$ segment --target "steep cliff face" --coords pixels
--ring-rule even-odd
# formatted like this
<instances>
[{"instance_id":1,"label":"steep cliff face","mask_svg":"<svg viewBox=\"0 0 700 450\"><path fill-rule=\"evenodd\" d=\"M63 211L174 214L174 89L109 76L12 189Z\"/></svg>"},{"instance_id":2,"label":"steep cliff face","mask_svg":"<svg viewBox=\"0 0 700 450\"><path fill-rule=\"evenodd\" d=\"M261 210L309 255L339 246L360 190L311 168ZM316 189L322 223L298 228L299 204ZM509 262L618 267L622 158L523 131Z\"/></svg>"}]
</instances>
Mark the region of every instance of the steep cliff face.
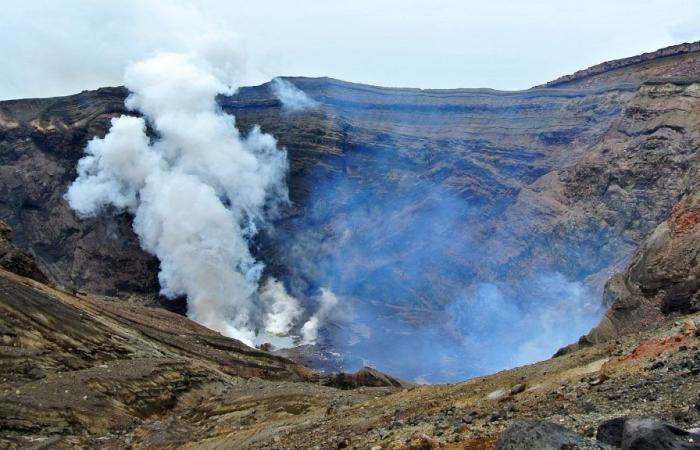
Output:
<instances>
[{"instance_id":1,"label":"steep cliff face","mask_svg":"<svg viewBox=\"0 0 700 450\"><path fill-rule=\"evenodd\" d=\"M586 148L585 154L574 162L549 172L521 191L516 202L508 209L491 245L496 249L500 240L511 239L517 242L510 247L518 250L500 260L506 265L518 260L547 265L556 264L568 274L580 271L601 287L610 271L622 269L635 248L657 225L668 217L673 207L695 182L693 177L700 147L700 99L698 95L699 84L692 82L644 83L626 103L623 110L599 141ZM532 241L542 243L535 247L525 244Z\"/></svg>"},{"instance_id":2,"label":"steep cliff face","mask_svg":"<svg viewBox=\"0 0 700 450\"><path fill-rule=\"evenodd\" d=\"M499 215L521 189L553 169L582 155L584 149L602 136L633 92L631 88L591 91L539 90L511 93L482 90L426 91L406 89L386 89L351 84L328 79L293 79L297 85L322 104L318 109L298 114L286 113L267 85L243 89L234 97L220 99L223 109L234 114L244 131L256 123L275 136L290 153L290 193L294 206L287 217L302 214L312 191L319 188L319 180L334 176L347 176L377 193L398 196L425 182L444 189L478 209L484 223ZM152 296L157 290L157 261L140 251L126 215L111 214L99 219L78 219L62 197L75 174L75 166L89 138L105 135L110 119L124 113L124 89L103 89L58 99L13 101L0 103L0 127L3 161L0 185L3 194L0 217L15 229L16 240L34 253L40 266L54 282L104 294ZM285 271L273 247L265 246L266 262L275 270ZM329 214L342 205L334 204L325 213Z\"/></svg>"},{"instance_id":3,"label":"steep cliff face","mask_svg":"<svg viewBox=\"0 0 700 450\"><path fill-rule=\"evenodd\" d=\"M527 289L516 280L528 280L539 271L558 272L589 285L598 296L605 292L606 306L615 300L608 279L617 271L624 270L637 246L666 218L691 185L699 150L700 108L697 84L690 77L685 80L644 82L632 89L616 84L595 92L579 91L580 98L569 91L544 92L535 90L515 96L469 91L431 93L399 90L381 97L371 88L353 87L362 93L347 92L352 86L334 88L333 95L344 108L361 97L372 123L381 123L407 134L426 125L428 118L414 113L412 123L401 100L413 95L413 105L424 105L440 95L467 98L481 104L440 116L439 135L447 138L439 143L408 134L384 143L380 137L358 140L367 135L349 112L338 106L329 118L327 109L310 113L335 131L316 143L333 149L329 156L315 152L307 157L308 166L298 166L291 180L298 183L292 193L312 195L314 183L334 177L336 172L359 180L356 189L387 193L388 197L412 197L414 184L429 182L468 201L471 214L458 218L465 227L450 234L449 244L455 251L438 266L425 265L420 275L432 282L416 296L413 284L399 277L388 295L375 291L366 296L386 304L401 302L401 309L390 310L410 320L423 320L453 297L452 285L464 286L475 280L515 280L516 287ZM250 116L280 138L287 147L294 150L299 143L286 140L284 125L307 117L276 114L249 90L240 94L246 105L230 109L245 121ZM696 45L680 53L664 52L645 59L644 71L653 69L655 79L666 73L669 56L682 60L673 76L698 74ZM318 228L333 228L337 216L348 209L344 188L334 195L312 203ZM628 331L639 325L639 317L631 314L592 340L601 341ZM359 264L399 267L408 255L403 247L384 261L374 261L371 254ZM639 81L648 75L629 62L613 66ZM324 91L316 91L311 80L294 80L314 98L324 99ZM484 137L469 148L459 148L461 141L449 133ZM659 320L666 310L657 308L645 312L644 324ZM308 225L307 221L278 223L284 232ZM469 239L477 239L480 252L475 259L464 248L476 246ZM343 127L329 125L341 121L353 135L342 134ZM408 158L410 170L396 162L398 158ZM392 152L391 166L382 151ZM394 275L387 269L382 283ZM428 142L433 152L420 151ZM594 112L595 120L585 118L587 112ZM269 261L286 260L272 254ZM328 245L327 253L340 252ZM303 206L304 196L294 198ZM334 242L316 238L314 242Z\"/></svg>"},{"instance_id":4,"label":"steep cliff face","mask_svg":"<svg viewBox=\"0 0 700 450\"><path fill-rule=\"evenodd\" d=\"M550 89L537 89L519 92L502 92L485 89L429 90L381 88L343 82L331 79L289 78L294 84L320 103L319 107L300 114L285 112L267 85L242 89L236 96L220 100L224 110L236 115L238 123L245 129L257 124L277 137L291 153L291 191L293 199L300 202L314 185L303 184L305 172L321 162L325 171L369 178L365 173L387 158L391 158L398 175L413 175L414 181L430 179L458 193L466 199L495 204L500 197L511 197L522 186L530 183L553 167L575 159L587 144L598 140L635 89L630 87L581 91ZM392 178L387 176L381 182L393 182Z\"/></svg>"},{"instance_id":5,"label":"steep cliff face","mask_svg":"<svg viewBox=\"0 0 700 450\"><path fill-rule=\"evenodd\" d=\"M601 323L588 334L582 342L587 343L603 342L633 332L641 327L651 326L660 321L666 316L676 316L700 311L700 260L697 255L700 248L700 228L696 227L700 220L700 192L698 188L698 162L696 158L686 179L686 195L674 205L668 219L660 223L650 235L643 241L625 270L613 276L606 285L604 298L609 308Z\"/></svg>"},{"instance_id":6,"label":"steep cliff face","mask_svg":"<svg viewBox=\"0 0 700 450\"><path fill-rule=\"evenodd\" d=\"M599 141L636 91L629 87L580 91L545 89L511 93L470 89L445 91L376 88L331 80L291 79L294 83L322 106L302 113L286 113L266 86L242 89L237 96L222 100L223 109L235 115L243 130L257 124L278 138L291 154L290 188L294 207L276 225L276 233L268 240L263 239L261 252L272 273L288 281L297 296L311 295L321 282L369 308L390 306L389 310L369 315L397 314L410 321L432 321L441 310L476 283L502 279L510 269L514 279L542 270L528 263L526 254L508 268L498 251L514 252L516 244L527 248L537 218L526 218L518 223L525 231L514 244L507 229L500 238L492 238L504 214L516 203L520 192L543 176L582 157L588 147ZM545 261L552 268L565 258L571 267L566 276L579 277L583 265L565 251L568 243L562 243ZM482 244L493 239L495 245Z\"/></svg>"},{"instance_id":7,"label":"steep cliff face","mask_svg":"<svg viewBox=\"0 0 700 450\"><path fill-rule=\"evenodd\" d=\"M0 218L13 228L15 241L35 254L39 266L50 279L59 284L75 287L85 291L107 294L129 294L154 295L158 289L157 276L158 261L141 251L127 216L112 214L99 219L80 219L72 212L63 198L69 184L75 177L76 165L88 140L95 136L103 136L109 128L111 119L125 113L124 101L126 90L108 88L61 98L0 102Z\"/></svg>"}]
</instances>

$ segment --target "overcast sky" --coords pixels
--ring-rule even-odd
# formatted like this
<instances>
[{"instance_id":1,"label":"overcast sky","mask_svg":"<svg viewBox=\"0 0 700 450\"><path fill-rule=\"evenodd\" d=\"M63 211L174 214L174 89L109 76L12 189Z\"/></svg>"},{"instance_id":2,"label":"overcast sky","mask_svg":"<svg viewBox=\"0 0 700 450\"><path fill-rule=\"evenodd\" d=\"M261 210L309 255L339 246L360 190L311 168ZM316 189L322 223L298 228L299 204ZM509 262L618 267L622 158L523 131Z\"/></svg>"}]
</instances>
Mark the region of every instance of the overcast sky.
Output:
<instances>
[{"instance_id":1,"label":"overcast sky","mask_svg":"<svg viewBox=\"0 0 700 450\"><path fill-rule=\"evenodd\" d=\"M624 57L686 41L700 40L700 0L537 0L473 0L205 0L194 2L147 0L94 1L63 0L0 0L0 99L64 95L102 86L120 84L125 64L160 51L193 51L202 40L228 40L240 55L239 81L243 84L258 84L279 75L327 76L376 85L433 88L466 87L490 87L500 89L523 89L606 60Z\"/></svg>"}]
</instances>

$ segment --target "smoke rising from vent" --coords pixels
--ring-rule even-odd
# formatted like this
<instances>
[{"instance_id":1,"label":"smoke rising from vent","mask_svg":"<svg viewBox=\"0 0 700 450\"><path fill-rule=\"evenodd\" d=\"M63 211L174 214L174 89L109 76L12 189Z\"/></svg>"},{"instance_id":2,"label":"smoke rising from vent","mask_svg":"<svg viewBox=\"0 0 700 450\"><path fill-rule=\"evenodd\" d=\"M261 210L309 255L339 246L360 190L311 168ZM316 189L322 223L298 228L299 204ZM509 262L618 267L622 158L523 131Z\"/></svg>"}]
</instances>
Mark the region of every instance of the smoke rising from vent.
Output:
<instances>
[{"instance_id":1,"label":"smoke rising from vent","mask_svg":"<svg viewBox=\"0 0 700 450\"><path fill-rule=\"evenodd\" d=\"M281 283L269 279L259 294L258 287L264 266L251 255L249 242L287 200L286 176L287 166L286 152L278 148L276 140L256 127L245 136L239 134L234 117L221 113L215 100L217 95L234 92L225 75L235 73L229 60L215 58L205 59L193 54L163 53L126 67L125 84L131 93L126 102L127 108L141 113L143 117L122 116L112 119L112 127L105 137L91 140L77 168L78 176L65 195L70 206L82 216L94 216L111 207L134 214L134 228L144 249L158 257L161 263L159 277L162 294L168 297L187 296L189 316L199 323L250 344L257 342L259 333L266 330L275 334L287 334L303 314L300 303L288 294Z\"/></svg>"},{"instance_id":2,"label":"smoke rising from vent","mask_svg":"<svg viewBox=\"0 0 700 450\"><path fill-rule=\"evenodd\" d=\"M315 314L304 324L301 330L304 344L315 344L318 337L319 328L331 314L334 307L336 307L339 303L337 296L330 290L326 288L321 288L319 299L319 307Z\"/></svg>"},{"instance_id":3,"label":"smoke rising from vent","mask_svg":"<svg viewBox=\"0 0 700 450\"><path fill-rule=\"evenodd\" d=\"M565 276L547 267L502 266L490 259L493 230L481 226L489 207L472 201L429 178L427 168L408 165L400 159L400 148L351 148L343 156L344 171L328 172L324 163L307 175L315 190L304 203L304 212L278 229L276 247L281 250L281 258L288 266L283 279L293 295L306 299L321 286L331 288L338 305L327 309L340 312L326 318L326 325L314 333L316 340L339 354L337 360L345 371L354 371L366 364L404 379L426 382L453 382L550 357L558 348L573 342L597 323L602 313L599 295L583 283L584 276ZM449 153L433 152L431 164L440 165L440 158ZM509 241L503 238L500 251L513 249ZM311 329L311 319L304 327Z\"/></svg>"},{"instance_id":4,"label":"smoke rising from vent","mask_svg":"<svg viewBox=\"0 0 700 450\"><path fill-rule=\"evenodd\" d=\"M286 184L287 156L273 137L254 126L243 136L236 127L235 118L220 111L215 97L233 92L232 82L225 77L235 72L230 62L220 62L220 52L189 54L166 53L128 66L124 81L131 93L126 106L142 115L116 117L107 136L91 140L78 166L78 176L65 197L80 215L93 216L114 209L134 214L134 228L145 250L157 256L161 263L159 278L164 296L188 296L188 316L204 325L250 344L272 341L274 345L291 344L293 333L305 344L319 343L342 354L344 369L354 370L366 364L412 380L452 381L540 359L587 331L601 317L596 297L581 283L586 274L566 277L545 268L532 267L526 274L488 263L489 246L479 225L484 214L498 214L450 189L416 161L407 159L386 140L380 149L349 148L345 151L342 171L305 174L314 187L303 206L303 214L285 217L275 233L265 233L285 270L263 279L264 265L251 254L250 241L277 216L278 209L288 201ZM286 110L299 111L309 107L326 108L283 79L271 88ZM451 166L448 153L432 152L429 164ZM310 316L299 299L317 303ZM509 250L508 238L503 240L501 251Z\"/></svg>"},{"instance_id":5,"label":"smoke rising from vent","mask_svg":"<svg viewBox=\"0 0 700 450\"><path fill-rule=\"evenodd\" d=\"M310 98L306 93L299 89L289 81L281 78L275 78L270 85L273 93L281 102L284 109L293 112L297 112L316 107L318 106L318 102Z\"/></svg>"},{"instance_id":6,"label":"smoke rising from vent","mask_svg":"<svg viewBox=\"0 0 700 450\"><path fill-rule=\"evenodd\" d=\"M268 309L265 320L266 331L275 335L287 334L304 312L299 301L295 298L288 294L283 284L275 279L269 278L261 290L260 296L264 304L268 305Z\"/></svg>"}]
</instances>

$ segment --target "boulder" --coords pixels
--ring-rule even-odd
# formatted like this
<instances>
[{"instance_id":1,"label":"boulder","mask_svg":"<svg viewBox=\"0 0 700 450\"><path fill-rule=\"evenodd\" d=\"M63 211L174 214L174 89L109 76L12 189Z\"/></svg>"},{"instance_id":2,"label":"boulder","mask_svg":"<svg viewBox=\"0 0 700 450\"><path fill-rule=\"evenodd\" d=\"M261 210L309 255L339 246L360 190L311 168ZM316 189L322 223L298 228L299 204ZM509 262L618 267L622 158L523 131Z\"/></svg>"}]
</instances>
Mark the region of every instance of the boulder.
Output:
<instances>
[{"instance_id":1,"label":"boulder","mask_svg":"<svg viewBox=\"0 0 700 450\"><path fill-rule=\"evenodd\" d=\"M339 373L331 374L323 380L323 385L344 389L353 389L361 387L389 387L400 388L412 386L411 384L388 375L369 367L364 367L353 374L345 373Z\"/></svg>"},{"instance_id":2,"label":"boulder","mask_svg":"<svg viewBox=\"0 0 700 450\"><path fill-rule=\"evenodd\" d=\"M596 433L596 439L600 442L618 447L621 445L625 423L627 419L625 416L604 421L599 426Z\"/></svg>"},{"instance_id":3,"label":"boulder","mask_svg":"<svg viewBox=\"0 0 700 450\"><path fill-rule=\"evenodd\" d=\"M700 450L700 434L695 434L676 427L653 418L628 418L625 422L620 446L622 450Z\"/></svg>"},{"instance_id":4,"label":"boulder","mask_svg":"<svg viewBox=\"0 0 700 450\"><path fill-rule=\"evenodd\" d=\"M503 432L497 439L495 450L598 450L602 448L581 435L559 425L550 422L539 420L527 420L516 422Z\"/></svg>"}]
</instances>

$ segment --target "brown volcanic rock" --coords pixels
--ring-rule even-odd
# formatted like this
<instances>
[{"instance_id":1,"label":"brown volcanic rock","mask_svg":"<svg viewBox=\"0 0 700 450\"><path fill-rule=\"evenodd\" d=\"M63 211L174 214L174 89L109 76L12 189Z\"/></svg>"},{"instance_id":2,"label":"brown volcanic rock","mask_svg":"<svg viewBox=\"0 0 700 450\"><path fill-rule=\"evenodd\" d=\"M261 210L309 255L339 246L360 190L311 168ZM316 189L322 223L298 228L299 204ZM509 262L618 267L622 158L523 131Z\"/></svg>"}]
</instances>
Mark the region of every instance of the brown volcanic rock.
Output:
<instances>
[{"instance_id":1,"label":"brown volcanic rock","mask_svg":"<svg viewBox=\"0 0 700 450\"><path fill-rule=\"evenodd\" d=\"M645 239L625 271L614 276L606 286L605 299L610 307L602 321L586 338L591 342L602 342L636 330L641 326L648 326L657 322L665 315L686 314L700 310L700 260L697 255L700 250L700 233L698 209L700 205L700 190L685 198L674 207L670 218L659 225L649 237Z\"/></svg>"},{"instance_id":2,"label":"brown volcanic rock","mask_svg":"<svg viewBox=\"0 0 700 450\"><path fill-rule=\"evenodd\" d=\"M238 341L224 337L181 316L162 309L133 305L81 295L76 297L4 271L0 272L0 427L3 431L0 445L21 442L24 435L51 435L59 438L65 448L88 445L83 440L86 435L101 436L112 431L133 427L144 419L168 413L181 402L187 403L192 393L240 383L240 377L284 381L315 380L313 372L288 360L246 346Z\"/></svg>"},{"instance_id":3,"label":"brown volcanic rock","mask_svg":"<svg viewBox=\"0 0 700 450\"><path fill-rule=\"evenodd\" d=\"M700 250L700 227L697 226L700 221L700 191L696 191L674 206L671 216L667 221L659 225L651 236L646 239L627 270L629 282L639 287L644 294L658 297L664 312L676 312L687 313L700 310L700 280L700 260L697 255Z\"/></svg>"},{"instance_id":4,"label":"brown volcanic rock","mask_svg":"<svg viewBox=\"0 0 700 450\"><path fill-rule=\"evenodd\" d=\"M625 219L616 223L607 218L606 225L615 226L632 244L642 241L630 261L621 261L617 266L621 272L612 276L605 286L602 299L609 309L599 325L586 336L582 343L602 342L659 322L664 316L696 311L700 306L698 302L698 270L696 256L700 243L696 227L698 220L698 198L700 191L698 150L700 146L700 83L654 83L642 86L638 100L631 102L620 125L612 130L606 143L587 165L598 170L584 169L596 174L589 178L589 190L579 196L569 195L585 207L585 217L603 217ZM584 183L574 182L568 190L573 193ZM604 157L601 153L616 154L620 156ZM641 229L634 224L645 223ZM591 195L591 191L604 193ZM607 160L614 164L600 163ZM626 207L631 203L635 208Z\"/></svg>"},{"instance_id":5,"label":"brown volcanic rock","mask_svg":"<svg viewBox=\"0 0 700 450\"><path fill-rule=\"evenodd\" d=\"M231 433L231 420L242 428L263 420L269 426L289 418L322 418L331 402L349 405L393 392L396 388L378 388L346 394L318 384L318 377L314 372L287 359L248 347L238 341L224 337L181 316L159 308L130 304L80 293L76 296L0 269L0 444L1 448L23 448L39 442L51 448L122 448L134 439L141 448L159 448L200 440L212 435L224 436ZM241 442L272 438L263 429L253 433L236 434L235 440ZM210 430L209 418L226 417L225 429ZM247 448L247 445L234 445L227 448Z\"/></svg>"},{"instance_id":6,"label":"brown volcanic rock","mask_svg":"<svg viewBox=\"0 0 700 450\"><path fill-rule=\"evenodd\" d=\"M608 131L575 162L550 172L520 191L517 199L506 211L502 219L498 219L489 244L499 262L517 270L529 263L575 276L582 273L601 289L610 272L622 269L627 258L656 225L667 218L672 208L687 190L692 179L700 145L700 83L645 83L626 104L623 113L612 122ZM531 242L542 242L537 247Z\"/></svg>"},{"instance_id":7,"label":"brown volcanic rock","mask_svg":"<svg viewBox=\"0 0 700 450\"><path fill-rule=\"evenodd\" d=\"M284 358L251 348L234 339L226 338L177 314L159 308L128 304L112 300L100 299L82 294L76 297L38 285L25 283L4 273L0 280L3 310L2 329L7 333L3 341L5 346L24 348L36 353L42 364L62 371L96 364L127 355L131 358L147 358L167 355L176 359L196 355L199 362L204 361L217 371L237 376L297 380L313 377L309 371ZM10 377L21 376L21 371L8 370L3 376Z\"/></svg>"}]
</instances>

